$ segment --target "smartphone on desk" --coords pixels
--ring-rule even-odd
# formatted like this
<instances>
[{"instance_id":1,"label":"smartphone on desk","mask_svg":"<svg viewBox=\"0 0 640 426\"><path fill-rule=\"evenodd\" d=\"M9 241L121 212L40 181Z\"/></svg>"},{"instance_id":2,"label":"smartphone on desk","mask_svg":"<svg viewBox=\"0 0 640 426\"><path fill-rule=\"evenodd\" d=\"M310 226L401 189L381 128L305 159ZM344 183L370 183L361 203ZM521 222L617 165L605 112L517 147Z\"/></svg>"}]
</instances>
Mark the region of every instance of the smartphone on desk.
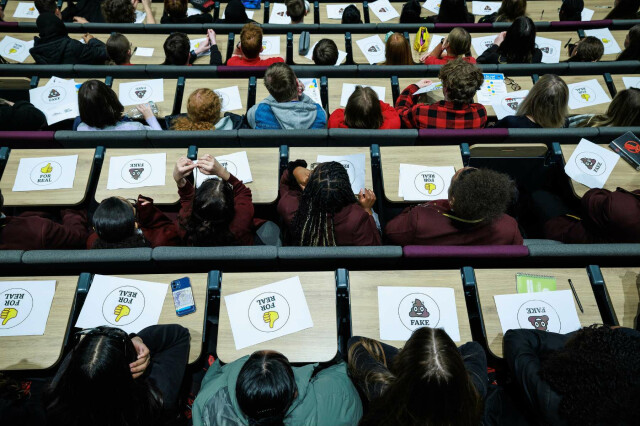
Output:
<instances>
[{"instance_id":1,"label":"smartphone on desk","mask_svg":"<svg viewBox=\"0 0 640 426\"><path fill-rule=\"evenodd\" d=\"M195 312L196 310L190 279L187 276L171 282L171 288L177 316L183 316Z\"/></svg>"}]
</instances>

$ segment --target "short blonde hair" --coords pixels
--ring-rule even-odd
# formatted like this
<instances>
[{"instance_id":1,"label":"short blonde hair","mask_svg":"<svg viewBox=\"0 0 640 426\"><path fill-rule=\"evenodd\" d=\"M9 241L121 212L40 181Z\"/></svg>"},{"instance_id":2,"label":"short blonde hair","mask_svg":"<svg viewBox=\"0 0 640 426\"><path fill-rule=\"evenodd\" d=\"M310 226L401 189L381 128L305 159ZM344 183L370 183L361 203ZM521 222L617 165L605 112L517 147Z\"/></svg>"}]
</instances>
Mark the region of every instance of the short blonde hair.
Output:
<instances>
[{"instance_id":1,"label":"short blonde hair","mask_svg":"<svg viewBox=\"0 0 640 426\"><path fill-rule=\"evenodd\" d=\"M172 124L171 130L214 130L216 123L220 120L221 108L221 101L218 95L208 88L200 88L191 93L187 102L187 117L178 117Z\"/></svg>"},{"instance_id":2,"label":"short blonde hair","mask_svg":"<svg viewBox=\"0 0 640 426\"><path fill-rule=\"evenodd\" d=\"M467 54L470 50L471 46L471 37L469 33L463 28L459 27L455 27L450 32L447 39L449 44L449 53L458 56Z\"/></svg>"},{"instance_id":3,"label":"short blonde hair","mask_svg":"<svg viewBox=\"0 0 640 426\"><path fill-rule=\"evenodd\" d=\"M520 105L516 114L518 116L531 116L536 123L544 128L559 128L564 126L568 113L568 103L569 93L567 85L561 78L556 75L550 74L545 74L536 82L525 99Z\"/></svg>"}]
</instances>

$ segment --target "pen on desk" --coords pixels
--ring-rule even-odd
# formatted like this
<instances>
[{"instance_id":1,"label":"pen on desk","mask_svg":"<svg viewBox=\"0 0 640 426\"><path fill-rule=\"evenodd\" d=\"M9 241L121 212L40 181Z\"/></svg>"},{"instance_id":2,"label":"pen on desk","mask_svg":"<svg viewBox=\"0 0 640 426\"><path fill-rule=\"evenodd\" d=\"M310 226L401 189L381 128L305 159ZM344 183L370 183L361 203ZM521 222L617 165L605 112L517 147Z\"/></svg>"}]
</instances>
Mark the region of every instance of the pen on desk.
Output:
<instances>
[{"instance_id":1,"label":"pen on desk","mask_svg":"<svg viewBox=\"0 0 640 426\"><path fill-rule=\"evenodd\" d=\"M542 20L544 12L544 10L542 10L540 20Z\"/></svg>"},{"instance_id":2,"label":"pen on desk","mask_svg":"<svg viewBox=\"0 0 640 426\"><path fill-rule=\"evenodd\" d=\"M137 49L137 47L135 47L133 51L134 55Z\"/></svg>"},{"instance_id":3,"label":"pen on desk","mask_svg":"<svg viewBox=\"0 0 640 426\"><path fill-rule=\"evenodd\" d=\"M571 42L572 38L569 38L569 39L565 45L564 48L567 48L568 46Z\"/></svg>"},{"instance_id":4,"label":"pen on desk","mask_svg":"<svg viewBox=\"0 0 640 426\"><path fill-rule=\"evenodd\" d=\"M584 313L584 311L578 296L571 279L568 279L568 281L574 296L581 312Z\"/></svg>"}]
</instances>

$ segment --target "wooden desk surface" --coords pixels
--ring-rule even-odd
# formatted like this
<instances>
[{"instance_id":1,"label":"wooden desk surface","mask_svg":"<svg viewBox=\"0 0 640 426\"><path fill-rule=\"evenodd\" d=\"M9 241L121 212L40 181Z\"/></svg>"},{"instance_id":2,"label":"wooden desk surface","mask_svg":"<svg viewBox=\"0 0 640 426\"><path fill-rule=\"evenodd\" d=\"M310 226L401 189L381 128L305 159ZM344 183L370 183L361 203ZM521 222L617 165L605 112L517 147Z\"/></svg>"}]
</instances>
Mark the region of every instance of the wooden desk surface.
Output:
<instances>
[{"instance_id":1,"label":"wooden desk surface","mask_svg":"<svg viewBox=\"0 0 640 426\"><path fill-rule=\"evenodd\" d=\"M388 201L404 203L405 201L400 197L398 197L399 177L399 168L400 163L434 166L453 166L457 170L463 167L463 165L459 146L427 146L403 147L381 146L381 162L383 177L385 197ZM442 198L446 198L447 194L443 194Z\"/></svg>"},{"instance_id":2,"label":"wooden desk surface","mask_svg":"<svg viewBox=\"0 0 640 426\"><path fill-rule=\"evenodd\" d=\"M640 268L602 268L601 270L608 293L615 312L614 313L620 325L624 327L634 328L634 322L636 317L640 311Z\"/></svg>"},{"instance_id":3,"label":"wooden desk surface","mask_svg":"<svg viewBox=\"0 0 640 426\"><path fill-rule=\"evenodd\" d=\"M495 302L494 295L517 294L515 273L530 273L555 277L557 281L557 290L571 290L567 279L571 279L584 310L582 314L574 298L574 304L582 327L597 323L603 323L601 318L588 276L585 269L552 269L534 268L528 269L475 269L478 295L480 302L482 315L489 347L492 353L498 357L503 357L503 334Z\"/></svg>"},{"instance_id":4,"label":"wooden desk surface","mask_svg":"<svg viewBox=\"0 0 640 426\"><path fill-rule=\"evenodd\" d=\"M222 362L229 363L260 350L274 350L282 353L292 362L304 363L329 361L337 354L337 330L336 315L335 278L333 270L324 272L285 272L251 273L224 273L222 279L222 295L220 305L218 337L216 352ZM300 280L313 322L314 327L238 350L236 350L224 296L230 295L293 277L299 276Z\"/></svg>"},{"instance_id":5,"label":"wooden desk surface","mask_svg":"<svg viewBox=\"0 0 640 426\"><path fill-rule=\"evenodd\" d=\"M619 187L629 190L634 190L640 188L640 173L634 169L631 165L621 158L617 163L611 174L607 180L603 188L612 191ZM581 198L590 188L582 184L571 179L571 182L574 192L578 198ZM577 145L566 145L561 145L564 163L566 163L576 149ZM600 147L610 150L607 144L599 144Z\"/></svg>"},{"instance_id":6,"label":"wooden desk surface","mask_svg":"<svg viewBox=\"0 0 640 426\"><path fill-rule=\"evenodd\" d=\"M95 195L95 199L98 203L107 198L113 196L120 196L126 198L136 198L141 194L153 198L156 205L164 205L177 203L179 199L177 187L173 179L172 174L176 161L181 157L187 155L187 149L114 149L108 148L106 152ZM126 156L138 154L153 154L156 153L166 153L166 163L165 186L153 186L125 189L108 190L107 187L110 163L110 158L118 156Z\"/></svg>"},{"instance_id":7,"label":"wooden desk surface","mask_svg":"<svg viewBox=\"0 0 640 426\"><path fill-rule=\"evenodd\" d=\"M596 79L606 94L611 100L611 95L607 87L602 75L594 75L590 76L561 76L567 85L574 83L584 82L589 80ZM570 115L589 114L601 114L606 112L610 102L605 103L582 108L576 109L569 109Z\"/></svg>"},{"instance_id":8,"label":"wooden desk surface","mask_svg":"<svg viewBox=\"0 0 640 426\"><path fill-rule=\"evenodd\" d=\"M194 363L200 356L202 349L202 340L204 323L206 316L206 311L205 307L207 298L207 274L162 274L140 275L117 275L121 278L161 283L169 284L158 323L159 324L178 324L188 329L191 337L191 349L189 355L189 364ZM182 316L177 316L173 299L173 295L170 286L170 282L184 277L189 277L191 283L196 309L194 313Z\"/></svg>"},{"instance_id":9,"label":"wooden desk surface","mask_svg":"<svg viewBox=\"0 0 640 426\"><path fill-rule=\"evenodd\" d=\"M344 106L340 106L341 94L342 96L343 83L360 84L365 84L369 86L379 86L385 88L385 99L379 99L390 105L393 104L391 89L391 82L390 78L367 78L364 82L362 79L352 78L333 78L328 80L329 108L329 114L339 108L344 108Z\"/></svg>"},{"instance_id":10,"label":"wooden desk surface","mask_svg":"<svg viewBox=\"0 0 640 426\"><path fill-rule=\"evenodd\" d=\"M439 287L454 288L461 341L455 343L460 344L472 341L471 333L461 279L460 270L441 270L419 271L350 271L349 275L350 285L350 296L352 323L352 335L367 337L380 341L380 334L378 312L378 286ZM381 341L399 348L404 345L405 341L386 341Z\"/></svg>"},{"instance_id":11,"label":"wooden desk surface","mask_svg":"<svg viewBox=\"0 0 640 426\"><path fill-rule=\"evenodd\" d=\"M279 152L278 148L203 148L198 151L198 157L207 154L214 156L220 156L242 151L246 151L253 179L254 181L245 185L252 191L252 197L253 203L271 203L276 201L278 193L279 171Z\"/></svg>"},{"instance_id":12,"label":"wooden desk surface","mask_svg":"<svg viewBox=\"0 0 640 426\"><path fill-rule=\"evenodd\" d=\"M229 112L242 115L246 114L249 82L249 79L205 79L187 78L185 81L185 87L181 107L181 113L187 113L187 104L189 96L197 89L202 88L207 88L215 91L215 90L234 86L238 86L242 107L241 109L229 110ZM261 86L264 88L263 79L258 79L257 86ZM260 102L263 98L256 97L256 103Z\"/></svg>"},{"instance_id":13,"label":"wooden desk surface","mask_svg":"<svg viewBox=\"0 0 640 426\"><path fill-rule=\"evenodd\" d=\"M297 159L305 159L309 165L316 162L317 155L339 156L356 154L365 153L365 184L366 188L372 189L372 179L371 164L370 147L315 147L311 148L301 147L291 147L289 150L289 158L291 162ZM375 195L380 196L380 194Z\"/></svg>"},{"instance_id":14,"label":"wooden desk surface","mask_svg":"<svg viewBox=\"0 0 640 426\"><path fill-rule=\"evenodd\" d=\"M3 348L0 352L0 371L9 370L44 369L54 366L61 358L65 336L70 318L78 280L78 276L52 276L50 277L1 277L0 281L33 281L56 280L56 288L44 334L36 336L14 336L0 337L0 344Z\"/></svg>"},{"instance_id":15,"label":"wooden desk surface","mask_svg":"<svg viewBox=\"0 0 640 426\"><path fill-rule=\"evenodd\" d=\"M4 206L75 206L80 204L85 200L90 176L93 168L94 149L12 149L0 182L0 189L4 197ZM78 158L73 187L69 189L12 192L21 158L42 158L73 155L77 154Z\"/></svg>"}]
</instances>

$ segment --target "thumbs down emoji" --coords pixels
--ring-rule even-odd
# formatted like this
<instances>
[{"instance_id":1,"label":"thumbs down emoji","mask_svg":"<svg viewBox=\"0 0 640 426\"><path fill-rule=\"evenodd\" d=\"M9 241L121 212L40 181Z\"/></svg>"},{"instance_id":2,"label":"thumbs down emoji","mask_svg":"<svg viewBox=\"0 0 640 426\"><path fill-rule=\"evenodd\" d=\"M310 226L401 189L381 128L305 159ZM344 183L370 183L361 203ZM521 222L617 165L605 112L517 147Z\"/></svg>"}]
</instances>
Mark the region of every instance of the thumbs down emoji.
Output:
<instances>
[{"instance_id":1,"label":"thumbs down emoji","mask_svg":"<svg viewBox=\"0 0 640 426\"><path fill-rule=\"evenodd\" d=\"M269 327L273 329L274 323L279 317L279 316L278 312L274 311L268 311L270 312L266 312L263 316L263 320L265 323L269 323Z\"/></svg>"},{"instance_id":2,"label":"thumbs down emoji","mask_svg":"<svg viewBox=\"0 0 640 426\"><path fill-rule=\"evenodd\" d=\"M48 163L45 167L41 168L41 172L44 173L51 173L53 169L52 168L51 163Z\"/></svg>"},{"instance_id":3,"label":"thumbs down emoji","mask_svg":"<svg viewBox=\"0 0 640 426\"><path fill-rule=\"evenodd\" d=\"M582 93L584 94L581 94L581 97L587 102L589 101L590 97L590 95L586 93Z\"/></svg>"},{"instance_id":4,"label":"thumbs down emoji","mask_svg":"<svg viewBox=\"0 0 640 426\"><path fill-rule=\"evenodd\" d=\"M433 183L426 183L425 185L425 189L429 191L427 192L430 194L436 189L436 185Z\"/></svg>"},{"instance_id":5,"label":"thumbs down emoji","mask_svg":"<svg viewBox=\"0 0 640 426\"><path fill-rule=\"evenodd\" d=\"M0 319L3 319L2 324L3 325L4 325L11 319L17 317L18 313L18 311L14 308L4 308L0 314Z\"/></svg>"},{"instance_id":6,"label":"thumbs down emoji","mask_svg":"<svg viewBox=\"0 0 640 426\"><path fill-rule=\"evenodd\" d=\"M130 308L128 306L124 305L119 305L115 307L114 313L116 316L115 322L119 322L119 321L122 317L127 316L128 316L130 312Z\"/></svg>"}]
</instances>

